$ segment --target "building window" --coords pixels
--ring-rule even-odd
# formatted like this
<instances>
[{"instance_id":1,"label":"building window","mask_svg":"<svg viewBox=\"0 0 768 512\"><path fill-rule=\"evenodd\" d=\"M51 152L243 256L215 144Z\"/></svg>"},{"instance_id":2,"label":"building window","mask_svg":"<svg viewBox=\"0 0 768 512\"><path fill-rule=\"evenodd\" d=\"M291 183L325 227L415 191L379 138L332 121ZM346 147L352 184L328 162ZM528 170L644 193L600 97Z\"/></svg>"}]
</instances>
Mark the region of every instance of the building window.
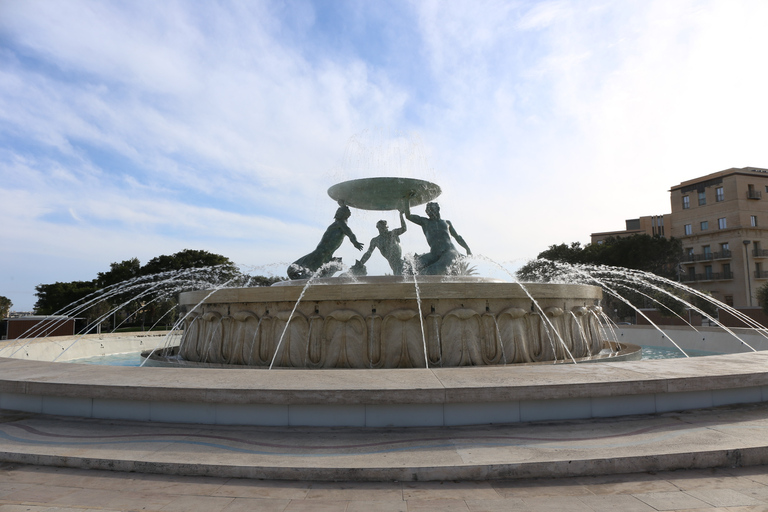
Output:
<instances>
[{"instance_id":1,"label":"building window","mask_svg":"<svg viewBox=\"0 0 768 512\"><path fill-rule=\"evenodd\" d=\"M692 248L688 248L686 249L687 257L687 261L693 261L695 260L694 249Z\"/></svg>"},{"instance_id":2,"label":"building window","mask_svg":"<svg viewBox=\"0 0 768 512\"><path fill-rule=\"evenodd\" d=\"M705 279L709 280L713 279L712 266L710 265L706 265L705 268Z\"/></svg>"},{"instance_id":3,"label":"building window","mask_svg":"<svg viewBox=\"0 0 768 512\"><path fill-rule=\"evenodd\" d=\"M702 247L703 253L705 259L712 259L712 256L711 247L708 245Z\"/></svg>"},{"instance_id":4,"label":"building window","mask_svg":"<svg viewBox=\"0 0 768 512\"><path fill-rule=\"evenodd\" d=\"M706 205L706 196L705 191L702 191L698 193L698 204L699 206Z\"/></svg>"},{"instance_id":5,"label":"building window","mask_svg":"<svg viewBox=\"0 0 768 512\"><path fill-rule=\"evenodd\" d=\"M718 221L718 229L726 229L727 227L727 225L726 218L719 218Z\"/></svg>"},{"instance_id":6,"label":"building window","mask_svg":"<svg viewBox=\"0 0 768 512\"><path fill-rule=\"evenodd\" d=\"M723 187L717 187L716 190L716 202L720 202L724 201L724 191Z\"/></svg>"},{"instance_id":7,"label":"building window","mask_svg":"<svg viewBox=\"0 0 768 512\"><path fill-rule=\"evenodd\" d=\"M758 227L757 216L752 215L750 218L750 223L752 227Z\"/></svg>"},{"instance_id":8,"label":"building window","mask_svg":"<svg viewBox=\"0 0 768 512\"><path fill-rule=\"evenodd\" d=\"M696 280L695 267L689 267L688 270L688 275L689 281L694 281Z\"/></svg>"},{"instance_id":9,"label":"building window","mask_svg":"<svg viewBox=\"0 0 768 512\"><path fill-rule=\"evenodd\" d=\"M723 264L723 278L726 279L730 279L733 277L731 272L731 268L730 264Z\"/></svg>"},{"instance_id":10,"label":"building window","mask_svg":"<svg viewBox=\"0 0 768 512\"><path fill-rule=\"evenodd\" d=\"M690 200L689 196L685 195L687 196L683 196L682 201L683 201L682 205L683 209L689 209L690 207Z\"/></svg>"},{"instance_id":11,"label":"building window","mask_svg":"<svg viewBox=\"0 0 768 512\"><path fill-rule=\"evenodd\" d=\"M685 235L691 235L692 233L692 225L690 224L685 224L684 227L684 231Z\"/></svg>"},{"instance_id":12,"label":"building window","mask_svg":"<svg viewBox=\"0 0 768 512\"><path fill-rule=\"evenodd\" d=\"M702 221L700 224L700 230L703 231L709 230L708 229L708 221Z\"/></svg>"},{"instance_id":13,"label":"building window","mask_svg":"<svg viewBox=\"0 0 768 512\"><path fill-rule=\"evenodd\" d=\"M733 307L734 303L733 302L733 296L731 295L725 295L724 297L724 301L727 306Z\"/></svg>"}]
</instances>

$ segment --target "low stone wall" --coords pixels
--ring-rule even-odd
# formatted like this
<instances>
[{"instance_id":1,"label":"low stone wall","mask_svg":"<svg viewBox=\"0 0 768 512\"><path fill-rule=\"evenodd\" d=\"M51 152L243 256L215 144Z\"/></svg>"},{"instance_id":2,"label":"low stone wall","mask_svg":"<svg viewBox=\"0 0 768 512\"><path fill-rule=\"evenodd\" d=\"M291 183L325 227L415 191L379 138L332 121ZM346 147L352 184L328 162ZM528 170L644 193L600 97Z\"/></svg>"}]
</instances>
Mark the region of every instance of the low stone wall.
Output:
<instances>
[{"instance_id":1,"label":"low stone wall","mask_svg":"<svg viewBox=\"0 0 768 512\"><path fill-rule=\"evenodd\" d=\"M759 351L768 350L768 331L761 331L753 329L731 328L727 331L717 327L698 327L694 329L689 326L662 326L660 330L648 325L619 326L615 329L616 339L620 342L625 342L645 346L675 348L675 344L686 350L698 350L720 354L731 353L752 352L751 347ZM612 334L610 328L607 333Z\"/></svg>"},{"instance_id":2,"label":"low stone wall","mask_svg":"<svg viewBox=\"0 0 768 512\"><path fill-rule=\"evenodd\" d=\"M245 424L271 426L440 426L558 420L657 413L732 404L768 401L768 352L669 360L614 362L584 365L538 365L386 370L222 369L150 368L91 366L0 358L0 408L37 413L110 419L211 424Z\"/></svg>"},{"instance_id":3,"label":"low stone wall","mask_svg":"<svg viewBox=\"0 0 768 512\"><path fill-rule=\"evenodd\" d=\"M179 343L181 332L173 333L169 331L153 331L151 332L111 333L29 339L11 340L0 342L0 357L11 357L17 359L27 359L43 361L67 361L84 358L114 354L145 351Z\"/></svg>"}]
</instances>

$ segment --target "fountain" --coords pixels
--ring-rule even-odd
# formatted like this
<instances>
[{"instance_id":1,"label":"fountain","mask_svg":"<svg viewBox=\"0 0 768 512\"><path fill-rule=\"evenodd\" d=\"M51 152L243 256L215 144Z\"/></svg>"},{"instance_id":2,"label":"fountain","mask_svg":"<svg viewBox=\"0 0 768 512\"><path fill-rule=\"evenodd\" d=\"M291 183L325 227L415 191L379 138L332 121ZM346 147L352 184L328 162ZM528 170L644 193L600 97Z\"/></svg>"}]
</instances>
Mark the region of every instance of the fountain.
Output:
<instances>
[{"instance_id":1,"label":"fountain","mask_svg":"<svg viewBox=\"0 0 768 512\"><path fill-rule=\"evenodd\" d=\"M626 346L618 353L605 343L599 320L601 289L595 286L572 284L523 284L459 274L462 257L451 241L451 237L471 255L469 247L450 222L441 219L438 205L431 201L442 193L437 184L409 178L367 178L338 183L327 192L340 205L334 220L315 250L295 262L287 270L292 279L266 288L231 288L214 291L200 290L181 294L180 302L184 316L184 336L180 344L152 354L153 360L218 365L295 368L419 368L469 366L585 360L599 357L626 357ZM363 248L345 222L350 216L349 206L367 210L400 210L401 230L389 231L385 223L366 254L341 277L329 277L343 268L342 261L332 256L346 237L359 249ZM428 253L403 261L398 236L406 229L404 218L422 228L431 248ZM398 275L369 277L364 264L375 245ZM412 214L410 208L427 202L428 218Z\"/></svg>"},{"instance_id":2,"label":"fountain","mask_svg":"<svg viewBox=\"0 0 768 512\"><path fill-rule=\"evenodd\" d=\"M311 258L299 258L294 269L302 277L273 287L200 289L194 276L188 276L195 290L181 293L183 341L155 351L161 359L177 363L171 368L94 367L47 362L106 351L112 342L108 334L67 339L0 341L0 409L104 419L234 425L367 427L472 425L644 414L737 403L768 401L768 376L765 351L672 361L622 361L625 349L637 334L629 329L609 326L600 315L600 285L577 283L513 283L461 274L462 263L452 239L468 253L470 248L435 207L428 207L426 218L410 213L410 208L434 200L440 187L420 180L371 178L332 186L330 196L344 205ZM401 275L367 276L365 255L351 267L334 258L335 244L357 240L346 225L346 210L350 208L397 209L410 224L422 227L430 247L429 253L400 260L399 232L381 224L376 248ZM139 350L145 349L153 340L135 335L129 342ZM347 270L337 278L326 276L330 267ZM150 285L156 292L176 277ZM602 364L561 364L600 359ZM108 291L121 297L127 290L123 287ZM711 335L697 329L699 339Z\"/></svg>"}]
</instances>

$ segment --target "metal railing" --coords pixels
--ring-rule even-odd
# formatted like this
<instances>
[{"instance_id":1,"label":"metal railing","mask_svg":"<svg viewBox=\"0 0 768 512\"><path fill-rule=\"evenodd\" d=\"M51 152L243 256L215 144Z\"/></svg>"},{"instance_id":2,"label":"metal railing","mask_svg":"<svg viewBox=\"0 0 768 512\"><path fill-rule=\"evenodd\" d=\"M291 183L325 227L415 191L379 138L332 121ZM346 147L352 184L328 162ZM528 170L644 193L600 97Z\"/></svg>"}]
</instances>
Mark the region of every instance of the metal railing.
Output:
<instances>
[{"instance_id":1,"label":"metal railing","mask_svg":"<svg viewBox=\"0 0 768 512\"><path fill-rule=\"evenodd\" d=\"M685 274L681 275L681 281L684 282L712 281L713 280L729 280L734 278L733 272L712 272L710 273L697 273L693 275L689 274ZM768 278L768 273L767 271L765 277Z\"/></svg>"},{"instance_id":2,"label":"metal railing","mask_svg":"<svg viewBox=\"0 0 768 512\"><path fill-rule=\"evenodd\" d=\"M762 198L762 193L761 191L753 190L748 190L747 193L747 198L749 199L753 199L758 200Z\"/></svg>"},{"instance_id":3,"label":"metal railing","mask_svg":"<svg viewBox=\"0 0 768 512\"><path fill-rule=\"evenodd\" d=\"M703 261L707 261L721 259L729 259L733 256L730 250L724 250L719 252L697 253L687 253L682 256L682 261L686 262ZM765 256L768 256L768 250L766 252Z\"/></svg>"},{"instance_id":4,"label":"metal railing","mask_svg":"<svg viewBox=\"0 0 768 512\"><path fill-rule=\"evenodd\" d=\"M751 252L754 257L768 257L768 249L753 249Z\"/></svg>"}]
</instances>

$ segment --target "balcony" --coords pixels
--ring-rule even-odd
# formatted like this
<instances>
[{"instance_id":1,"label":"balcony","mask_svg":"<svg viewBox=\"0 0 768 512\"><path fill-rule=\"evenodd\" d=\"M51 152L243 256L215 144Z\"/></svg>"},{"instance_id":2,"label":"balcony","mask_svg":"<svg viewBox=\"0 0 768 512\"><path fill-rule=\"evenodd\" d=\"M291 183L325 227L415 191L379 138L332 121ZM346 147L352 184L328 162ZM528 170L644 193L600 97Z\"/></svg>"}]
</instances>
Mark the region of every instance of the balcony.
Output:
<instances>
[{"instance_id":1,"label":"balcony","mask_svg":"<svg viewBox=\"0 0 768 512\"><path fill-rule=\"evenodd\" d=\"M689 274L681 275L681 282L699 282L706 281L725 280L729 280L734 279L733 272L712 272L708 274L706 273L698 273L694 275ZM765 274L765 278L768 278L768 272L762 272Z\"/></svg>"},{"instance_id":2,"label":"balcony","mask_svg":"<svg viewBox=\"0 0 768 512\"><path fill-rule=\"evenodd\" d=\"M760 258L768 257L768 249L755 249L751 251L753 257Z\"/></svg>"},{"instance_id":3,"label":"balcony","mask_svg":"<svg viewBox=\"0 0 768 512\"><path fill-rule=\"evenodd\" d=\"M730 259L732 256L730 249L717 252L710 252L700 253L696 254L690 253L683 254L682 261L685 262L708 261L722 259Z\"/></svg>"},{"instance_id":4,"label":"balcony","mask_svg":"<svg viewBox=\"0 0 768 512\"><path fill-rule=\"evenodd\" d=\"M753 190L748 190L747 193L747 199L758 200L762 199L762 193L761 191Z\"/></svg>"},{"instance_id":5,"label":"balcony","mask_svg":"<svg viewBox=\"0 0 768 512\"><path fill-rule=\"evenodd\" d=\"M757 279L768 279L768 271L764 270L759 270L761 271L754 271L754 277Z\"/></svg>"},{"instance_id":6,"label":"balcony","mask_svg":"<svg viewBox=\"0 0 768 512\"><path fill-rule=\"evenodd\" d=\"M713 253L712 254L714 255L714 259L730 259L731 257L731 251L729 250L725 250Z\"/></svg>"}]
</instances>

